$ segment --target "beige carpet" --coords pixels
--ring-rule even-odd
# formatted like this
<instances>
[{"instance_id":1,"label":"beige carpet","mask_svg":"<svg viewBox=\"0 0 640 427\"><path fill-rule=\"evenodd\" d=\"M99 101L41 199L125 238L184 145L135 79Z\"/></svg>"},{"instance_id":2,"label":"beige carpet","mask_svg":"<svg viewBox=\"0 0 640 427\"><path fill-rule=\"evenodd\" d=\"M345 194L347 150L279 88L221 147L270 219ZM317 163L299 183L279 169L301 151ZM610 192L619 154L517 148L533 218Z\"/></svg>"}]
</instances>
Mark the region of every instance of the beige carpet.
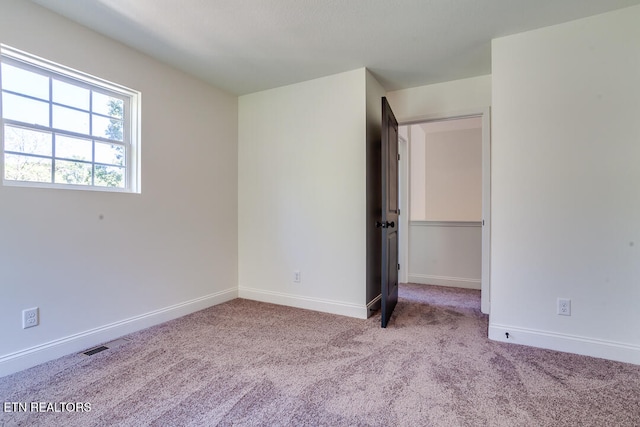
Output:
<instances>
[{"instance_id":1,"label":"beige carpet","mask_svg":"<svg viewBox=\"0 0 640 427\"><path fill-rule=\"evenodd\" d=\"M379 328L379 316L361 320L238 299L128 336L124 344L91 356L73 355L0 379L0 402L90 402L91 412L0 412L0 426L147 426L234 426L318 426L640 426L640 366L489 341L487 335L487 317L479 312L479 292L418 285L402 285L400 300L388 329Z\"/></svg>"}]
</instances>

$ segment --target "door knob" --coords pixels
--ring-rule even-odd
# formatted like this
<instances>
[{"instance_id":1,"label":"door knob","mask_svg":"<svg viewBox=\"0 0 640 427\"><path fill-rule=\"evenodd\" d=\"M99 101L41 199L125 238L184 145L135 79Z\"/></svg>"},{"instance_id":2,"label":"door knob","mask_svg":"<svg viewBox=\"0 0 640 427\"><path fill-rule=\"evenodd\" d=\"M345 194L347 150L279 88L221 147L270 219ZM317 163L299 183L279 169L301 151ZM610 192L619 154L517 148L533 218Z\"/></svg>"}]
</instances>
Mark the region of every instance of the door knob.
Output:
<instances>
[{"instance_id":1,"label":"door knob","mask_svg":"<svg viewBox=\"0 0 640 427\"><path fill-rule=\"evenodd\" d=\"M389 221L382 222L376 221L376 227L379 228L391 228L395 227L395 223L394 221L388 222Z\"/></svg>"}]
</instances>

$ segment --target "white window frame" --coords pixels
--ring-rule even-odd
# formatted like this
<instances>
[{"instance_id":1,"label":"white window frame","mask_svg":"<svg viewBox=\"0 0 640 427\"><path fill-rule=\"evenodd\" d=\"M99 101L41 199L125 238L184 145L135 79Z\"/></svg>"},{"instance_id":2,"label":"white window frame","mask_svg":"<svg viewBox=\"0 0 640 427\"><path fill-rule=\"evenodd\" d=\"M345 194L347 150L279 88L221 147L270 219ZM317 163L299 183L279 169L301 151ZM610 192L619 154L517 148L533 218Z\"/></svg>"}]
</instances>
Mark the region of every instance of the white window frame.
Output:
<instances>
[{"instance_id":1,"label":"white window frame","mask_svg":"<svg viewBox=\"0 0 640 427\"><path fill-rule=\"evenodd\" d=\"M89 134L76 133L54 128L51 119L51 111L55 103L50 95L48 100L50 113L49 126L29 124L4 118L2 111L2 97L3 91L1 73L0 78L0 172L3 186L35 187L114 192L141 193L140 126L140 113L141 93L128 88L47 60L0 43L0 63L6 63L41 75L61 81L123 100L123 142L113 141L107 138L93 136L90 129ZM62 183L55 183L53 179L56 158L54 152L49 156L40 156L52 159L52 182L17 181L5 179L5 156L4 133L5 124L18 127L60 135L83 138L92 140L92 145L99 142L125 146L125 180L123 188L108 187L91 184L87 185L81 185ZM82 163L91 164L95 176L95 166L100 164L93 159ZM91 105L89 115L94 114ZM27 95L20 94L20 96L31 98ZM32 98L42 102L39 98Z\"/></svg>"}]
</instances>

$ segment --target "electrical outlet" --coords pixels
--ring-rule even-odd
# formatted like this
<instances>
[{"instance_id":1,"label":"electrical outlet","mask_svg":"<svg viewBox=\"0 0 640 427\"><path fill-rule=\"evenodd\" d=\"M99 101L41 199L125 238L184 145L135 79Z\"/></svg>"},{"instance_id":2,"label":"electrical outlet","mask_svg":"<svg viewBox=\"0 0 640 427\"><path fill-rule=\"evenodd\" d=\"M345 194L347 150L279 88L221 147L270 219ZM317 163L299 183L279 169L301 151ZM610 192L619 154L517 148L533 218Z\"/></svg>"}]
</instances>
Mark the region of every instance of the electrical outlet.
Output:
<instances>
[{"instance_id":1,"label":"electrical outlet","mask_svg":"<svg viewBox=\"0 0 640 427\"><path fill-rule=\"evenodd\" d=\"M296 283L300 283L301 281L301 275L300 271L296 270L295 272L294 270L294 277L293 281Z\"/></svg>"},{"instance_id":2,"label":"electrical outlet","mask_svg":"<svg viewBox=\"0 0 640 427\"><path fill-rule=\"evenodd\" d=\"M23 310L22 315L23 325L23 329L38 326L39 322L39 307L32 308Z\"/></svg>"},{"instance_id":3,"label":"electrical outlet","mask_svg":"<svg viewBox=\"0 0 640 427\"><path fill-rule=\"evenodd\" d=\"M557 303L557 313L558 315L571 316L571 301L570 299L562 298L558 298Z\"/></svg>"}]
</instances>

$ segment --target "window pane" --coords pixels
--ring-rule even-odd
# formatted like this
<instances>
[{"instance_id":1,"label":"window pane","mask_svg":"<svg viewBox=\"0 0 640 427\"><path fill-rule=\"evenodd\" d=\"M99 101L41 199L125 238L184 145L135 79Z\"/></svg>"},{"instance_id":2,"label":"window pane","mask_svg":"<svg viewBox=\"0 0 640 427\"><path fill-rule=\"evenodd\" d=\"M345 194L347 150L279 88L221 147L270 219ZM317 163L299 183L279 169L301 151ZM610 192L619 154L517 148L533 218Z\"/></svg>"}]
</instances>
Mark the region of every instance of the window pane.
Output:
<instances>
[{"instance_id":1,"label":"window pane","mask_svg":"<svg viewBox=\"0 0 640 427\"><path fill-rule=\"evenodd\" d=\"M34 124L49 127L49 104L46 102L38 101L27 98L6 93L2 93L3 102L2 109L3 117L7 119L14 120L30 124Z\"/></svg>"},{"instance_id":2,"label":"window pane","mask_svg":"<svg viewBox=\"0 0 640 427\"><path fill-rule=\"evenodd\" d=\"M51 133L31 130L6 125L4 128L4 144L5 151L13 151L31 154L36 154L50 156L52 155L52 137Z\"/></svg>"},{"instance_id":3,"label":"window pane","mask_svg":"<svg viewBox=\"0 0 640 427\"><path fill-rule=\"evenodd\" d=\"M121 188L125 188L125 168L115 167L109 166L95 165L95 185L99 186Z\"/></svg>"},{"instance_id":4,"label":"window pane","mask_svg":"<svg viewBox=\"0 0 640 427\"><path fill-rule=\"evenodd\" d=\"M52 84L53 96L53 101L62 104L86 110L89 110L89 100L90 90L54 79Z\"/></svg>"},{"instance_id":5,"label":"window pane","mask_svg":"<svg viewBox=\"0 0 640 427\"><path fill-rule=\"evenodd\" d=\"M138 92L96 78L88 78L85 74L2 45L0 51L0 186L3 180L13 185L33 186L37 182L42 187L93 189L99 191L118 190L138 192L139 171L129 165L139 164L138 134L133 132L138 126Z\"/></svg>"},{"instance_id":6,"label":"window pane","mask_svg":"<svg viewBox=\"0 0 640 427\"><path fill-rule=\"evenodd\" d=\"M125 166L125 147L121 145L113 144L108 144L100 143L96 142L95 147L95 162L121 166Z\"/></svg>"},{"instance_id":7,"label":"window pane","mask_svg":"<svg viewBox=\"0 0 640 427\"><path fill-rule=\"evenodd\" d=\"M92 168L91 164L60 160L56 160L55 169L55 183L71 184L78 185L91 185Z\"/></svg>"},{"instance_id":8,"label":"window pane","mask_svg":"<svg viewBox=\"0 0 640 427\"><path fill-rule=\"evenodd\" d=\"M5 154L5 179L10 180L36 182L51 182L51 170L52 160L34 157L9 154Z\"/></svg>"},{"instance_id":9,"label":"window pane","mask_svg":"<svg viewBox=\"0 0 640 427\"><path fill-rule=\"evenodd\" d=\"M110 139L118 141L123 141L123 121L115 119L110 119L105 117L93 115L92 117L93 121L92 125L93 127L93 135Z\"/></svg>"},{"instance_id":10,"label":"window pane","mask_svg":"<svg viewBox=\"0 0 640 427\"><path fill-rule=\"evenodd\" d=\"M2 85L3 89L47 100L49 100L49 78L33 72L25 70L3 63L1 71L2 73Z\"/></svg>"},{"instance_id":11,"label":"window pane","mask_svg":"<svg viewBox=\"0 0 640 427\"><path fill-rule=\"evenodd\" d=\"M93 106L92 111L96 113L121 119L123 118L123 101L120 99L108 96L97 92L93 92Z\"/></svg>"},{"instance_id":12,"label":"window pane","mask_svg":"<svg viewBox=\"0 0 640 427\"><path fill-rule=\"evenodd\" d=\"M92 161L92 141L84 139L70 137L58 135L56 135L56 158L63 158L79 160Z\"/></svg>"},{"instance_id":13,"label":"window pane","mask_svg":"<svg viewBox=\"0 0 640 427\"><path fill-rule=\"evenodd\" d=\"M58 129L85 134L89 134L89 113L82 112L59 106L53 106L53 127Z\"/></svg>"}]
</instances>

